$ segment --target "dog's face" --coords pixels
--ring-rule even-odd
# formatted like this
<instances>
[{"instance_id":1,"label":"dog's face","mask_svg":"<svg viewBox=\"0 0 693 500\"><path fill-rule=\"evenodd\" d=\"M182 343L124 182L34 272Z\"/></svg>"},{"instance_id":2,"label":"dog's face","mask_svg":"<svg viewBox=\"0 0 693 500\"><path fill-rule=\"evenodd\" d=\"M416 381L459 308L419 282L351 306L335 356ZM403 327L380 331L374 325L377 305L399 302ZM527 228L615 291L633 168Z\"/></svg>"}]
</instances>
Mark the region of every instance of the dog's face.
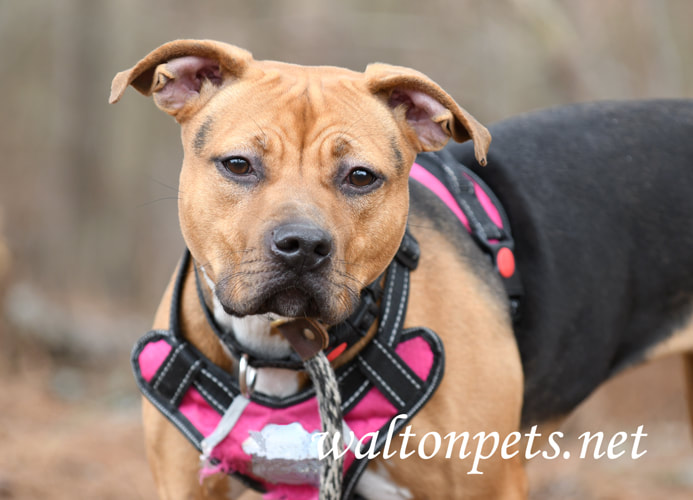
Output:
<instances>
[{"instance_id":1,"label":"dog's face","mask_svg":"<svg viewBox=\"0 0 693 500\"><path fill-rule=\"evenodd\" d=\"M392 114L375 98L355 99L357 79L348 71L332 70L325 72L280 66L273 77L243 80L218 92L183 128L185 159L181 175L180 218L183 233L193 255L216 284L215 292L228 313L239 315L273 312L287 317L310 316L333 324L343 318L357 302L361 288L376 278L393 256L402 237L408 212L407 177L413 154L396 131Z\"/></svg>"},{"instance_id":2,"label":"dog's face","mask_svg":"<svg viewBox=\"0 0 693 500\"><path fill-rule=\"evenodd\" d=\"M114 80L111 102L118 100L129 83L145 94L153 94L157 105L180 121L185 155L180 181L179 215L184 238L195 259L213 283L216 295L228 313L239 316L272 312L285 317L310 316L332 325L344 319L356 306L361 289L378 277L392 259L404 233L408 212L408 172L417 151L440 149L452 135L456 140L474 139L477 156L482 163L490 139L486 130L428 78L410 69L373 64L363 74L339 68L307 67L255 60L244 50L215 42L179 41L164 45Z\"/></svg>"}]
</instances>

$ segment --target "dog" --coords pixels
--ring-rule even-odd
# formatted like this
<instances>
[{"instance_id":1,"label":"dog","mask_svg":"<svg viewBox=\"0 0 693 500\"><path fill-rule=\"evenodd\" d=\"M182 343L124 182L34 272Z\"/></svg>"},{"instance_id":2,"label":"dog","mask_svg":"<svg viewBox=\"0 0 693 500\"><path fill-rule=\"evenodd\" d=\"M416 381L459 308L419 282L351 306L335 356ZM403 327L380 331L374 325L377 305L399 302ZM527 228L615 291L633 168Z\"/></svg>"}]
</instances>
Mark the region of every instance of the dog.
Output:
<instances>
[{"instance_id":1,"label":"dog","mask_svg":"<svg viewBox=\"0 0 693 500\"><path fill-rule=\"evenodd\" d=\"M469 459L429 453L435 436L463 430L471 436L515 436L540 423L545 437L605 379L634 364L676 353L686 355L689 384L693 383L693 251L693 167L693 102L684 100L582 104L526 114L485 128L433 81L416 70L376 63L361 73L334 67L308 67L253 59L249 52L218 41L180 40L159 47L113 80L110 102L117 102L130 84L181 124L184 158L180 178L179 219L192 264L181 263L165 293L153 324L156 331L169 330L172 320L200 358L189 362L170 401L179 400L199 370L199 359L208 359L207 378L214 366L246 383L245 396L287 398L309 385L303 372L281 366L257 367L252 396L243 362L215 330L233 331L235 346L276 360L290 355L292 347L272 323L307 317L329 328L342 323L354 313L369 284L382 282L410 232L419 249L404 292L407 308L400 311L405 326L424 326L441 338L447 363L431 397L410 422L415 435L392 434L392 450L406 444L419 454L375 458L350 493L356 498L411 498L522 499L529 493L521 453L484 453L481 468L470 473ZM200 480L199 448L165 414L179 407L144 398L143 411L146 447L160 499L238 498L247 483L219 473ZM477 233L466 230L451 206L428 186L409 178L412 165L442 150L441 176L457 161L471 171L452 183L474 179L472 190L484 183L502 206L513 243L501 253L492 239L485 252ZM331 356L335 370L361 358L379 328L373 323L364 337ZM175 366L169 336L155 337L168 353L165 365ZM510 291L504 280L519 277L522 292ZM389 296L378 296L381 312Z\"/></svg>"}]
</instances>

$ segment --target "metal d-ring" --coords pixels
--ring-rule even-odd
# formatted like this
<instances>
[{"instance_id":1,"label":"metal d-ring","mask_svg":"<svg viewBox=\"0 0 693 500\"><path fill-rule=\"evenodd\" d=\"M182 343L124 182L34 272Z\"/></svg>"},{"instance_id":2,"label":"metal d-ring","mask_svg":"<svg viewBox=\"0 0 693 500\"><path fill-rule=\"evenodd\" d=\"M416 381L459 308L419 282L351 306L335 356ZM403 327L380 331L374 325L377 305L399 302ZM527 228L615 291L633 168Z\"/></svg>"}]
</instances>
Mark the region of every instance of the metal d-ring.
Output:
<instances>
[{"instance_id":1,"label":"metal d-ring","mask_svg":"<svg viewBox=\"0 0 693 500\"><path fill-rule=\"evenodd\" d=\"M257 370L249 364L249 358L248 354L244 354L240 357L239 364L239 386L241 394L249 399L254 389L257 377Z\"/></svg>"}]
</instances>

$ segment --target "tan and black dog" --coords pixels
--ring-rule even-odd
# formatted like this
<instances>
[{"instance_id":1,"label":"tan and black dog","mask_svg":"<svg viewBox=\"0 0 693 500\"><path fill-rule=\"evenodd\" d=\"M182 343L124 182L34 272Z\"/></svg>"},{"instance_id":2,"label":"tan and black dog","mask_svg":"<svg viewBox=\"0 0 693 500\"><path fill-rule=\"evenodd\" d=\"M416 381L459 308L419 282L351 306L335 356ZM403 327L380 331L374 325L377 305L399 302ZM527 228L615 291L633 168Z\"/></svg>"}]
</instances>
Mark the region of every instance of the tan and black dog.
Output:
<instances>
[{"instance_id":1,"label":"tan and black dog","mask_svg":"<svg viewBox=\"0 0 693 500\"><path fill-rule=\"evenodd\" d=\"M269 324L276 318L310 317L332 326L350 316L364 287L378 279L391 262L408 227L420 246L419 268L412 272L405 325L427 326L441 337L446 355L445 374L435 394L412 421L411 450L427 432L499 433L502 437L535 424L548 423L544 435L611 374L636 362L693 348L691 305L693 298L693 108L692 102L609 103L569 107L520 117L493 126L494 146L489 132L427 76L410 69L374 63L362 73L331 67L312 67L253 60L250 53L222 42L184 40L165 44L113 79L111 102L118 101L130 84L181 123L184 157L180 180L179 219L193 262L181 291L180 321L184 337L214 363L233 374L237 363L211 328L195 289L195 267L202 278L204 295L217 323L234 331L238 344L271 357L283 357L292 348ZM442 149L450 138L465 143L448 149L454 157L483 176L506 208L515 238L516 258L524 289L519 320L513 323L506 293L496 270L448 208L425 188L409 180L409 170L418 153ZM528 494L521 453L507 459L499 452L483 461L482 474L469 474L468 461L437 455L425 461L415 456L373 460L356 490L361 497L375 499L414 498L523 499ZM237 498L241 484L221 474L199 481L199 451L146 399L143 408L147 451L161 499ZM260 368L254 391L281 397L295 393L306 380L297 372L280 368ZM155 329L168 329L174 284L172 280L156 316ZM368 337L336 358L335 365L347 363L368 343Z\"/></svg>"}]
</instances>

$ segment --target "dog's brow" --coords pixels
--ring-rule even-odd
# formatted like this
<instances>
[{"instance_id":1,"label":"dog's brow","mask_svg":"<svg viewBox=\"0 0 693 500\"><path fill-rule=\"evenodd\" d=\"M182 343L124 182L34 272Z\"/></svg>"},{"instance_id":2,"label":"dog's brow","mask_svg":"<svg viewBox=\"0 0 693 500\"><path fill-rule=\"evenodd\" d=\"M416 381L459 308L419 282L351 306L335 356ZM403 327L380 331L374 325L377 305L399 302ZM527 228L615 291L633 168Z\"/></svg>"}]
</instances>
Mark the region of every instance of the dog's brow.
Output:
<instances>
[{"instance_id":1,"label":"dog's brow","mask_svg":"<svg viewBox=\"0 0 693 500\"><path fill-rule=\"evenodd\" d=\"M206 143L213 124L213 120L212 117L207 117L196 133L194 140L193 145L195 152L198 156L201 155Z\"/></svg>"},{"instance_id":2,"label":"dog's brow","mask_svg":"<svg viewBox=\"0 0 693 500\"><path fill-rule=\"evenodd\" d=\"M333 153L335 157L339 158L343 158L348 152L350 148L350 141L346 138L340 135L335 141L333 148Z\"/></svg>"},{"instance_id":3,"label":"dog's brow","mask_svg":"<svg viewBox=\"0 0 693 500\"><path fill-rule=\"evenodd\" d=\"M390 144L393 154L395 161L395 166L398 171L401 171L404 167L403 162L404 160L402 152L400 149L396 139L392 136L390 139Z\"/></svg>"}]
</instances>

